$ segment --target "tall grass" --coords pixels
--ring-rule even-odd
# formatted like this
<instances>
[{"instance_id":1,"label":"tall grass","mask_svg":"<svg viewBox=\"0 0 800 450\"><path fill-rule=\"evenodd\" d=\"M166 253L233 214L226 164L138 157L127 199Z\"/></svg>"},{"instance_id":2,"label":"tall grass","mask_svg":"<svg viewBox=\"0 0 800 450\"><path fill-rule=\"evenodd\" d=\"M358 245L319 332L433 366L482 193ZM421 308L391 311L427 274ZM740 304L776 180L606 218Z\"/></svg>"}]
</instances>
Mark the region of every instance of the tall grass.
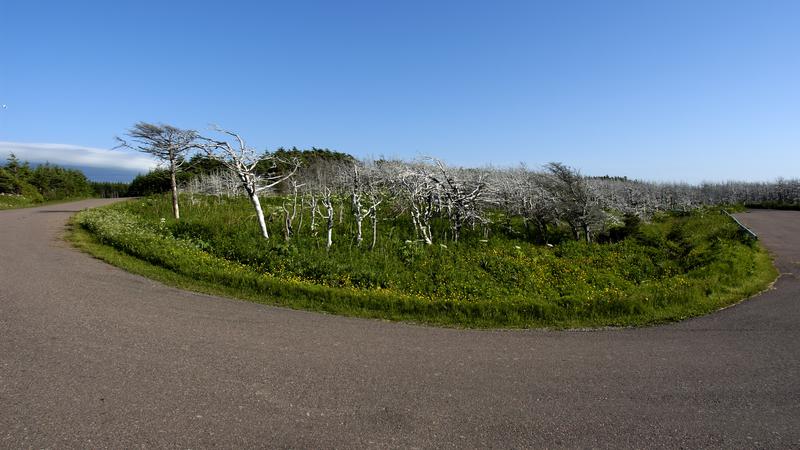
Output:
<instances>
[{"instance_id":1,"label":"tall grass","mask_svg":"<svg viewBox=\"0 0 800 450\"><path fill-rule=\"evenodd\" d=\"M661 216L618 243L594 244L565 240L552 247L533 244L519 224L468 233L460 242L429 246L415 242L411 225L402 220L385 220L380 224L377 248L356 247L350 219L334 227L334 248L326 251L322 227L317 237L310 234L308 217L288 242L281 237L282 219L278 198L265 202L274 238L268 241L261 238L248 202L243 199L219 199L204 197L185 198L181 222L170 219L170 204L166 198L154 197L81 213L75 221L105 244L127 254L195 280L242 290L244 296L269 303L347 314L468 326L551 326L622 325L652 323L706 313L763 289L776 275L764 250L740 237L737 226L716 211L699 211L684 217ZM445 237L447 227L437 223L436 234Z\"/></svg>"}]
</instances>

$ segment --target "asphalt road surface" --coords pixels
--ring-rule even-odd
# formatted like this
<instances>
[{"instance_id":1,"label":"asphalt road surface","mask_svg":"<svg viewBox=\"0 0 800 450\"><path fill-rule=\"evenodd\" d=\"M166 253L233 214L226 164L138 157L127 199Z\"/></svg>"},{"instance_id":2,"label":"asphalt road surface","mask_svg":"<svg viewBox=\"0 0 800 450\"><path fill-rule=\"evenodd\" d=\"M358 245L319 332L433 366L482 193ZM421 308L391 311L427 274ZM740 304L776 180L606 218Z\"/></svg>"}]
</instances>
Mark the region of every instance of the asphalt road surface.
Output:
<instances>
[{"instance_id":1,"label":"asphalt road surface","mask_svg":"<svg viewBox=\"0 0 800 450\"><path fill-rule=\"evenodd\" d=\"M180 291L116 269L71 248L61 237L66 219L79 209L108 202L93 200L31 209L0 211L0 448L258 447L320 448L325 447L641 447L799 448L800 439L800 212L757 211L738 215L774 254L782 275L773 289L738 305L701 318L665 326L595 331L491 331L443 329L296 311Z\"/></svg>"}]
</instances>

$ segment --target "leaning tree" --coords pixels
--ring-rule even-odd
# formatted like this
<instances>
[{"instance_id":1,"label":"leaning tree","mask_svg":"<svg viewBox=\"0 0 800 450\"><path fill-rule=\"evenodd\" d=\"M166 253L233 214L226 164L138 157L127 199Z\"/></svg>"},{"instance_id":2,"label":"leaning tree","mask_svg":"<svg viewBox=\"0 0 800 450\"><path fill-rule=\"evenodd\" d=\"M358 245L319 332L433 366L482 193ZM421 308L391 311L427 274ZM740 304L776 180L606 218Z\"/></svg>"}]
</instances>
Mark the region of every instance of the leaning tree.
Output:
<instances>
[{"instance_id":1,"label":"leaning tree","mask_svg":"<svg viewBox=\"0 0 800 450\"><path fill-rule=\"evenodd\" d=\"M583 231L586 242L591 242L593 229L597 224L602 224L605 218L605 213L597 197L588 184L586 179L578 170L557 162L551 162L545 166L548 176L545 180L545 189L556 199L559 217L568 223L576 240L580 238L580 231Z\"/></svg>"},{"instance_id":2,"label":"leaning tree","mask_svg":"<svg viewBox=\"0 0 800 450\"><path fill-rule=\"evenodd\" d=\"M197 147L204 151L208 157L219 161L228 169L236 175L255 210L261 233L264 239L270 239L259 197L260 193L275 186L291 177L300 165L298 160L287 161L269 152L257 152L254 148L247 146L243 138L237 133L214 126L213 130L226 135L236 141L233 145L228 141L199 136ZM273 175L258 173L257 166L262 166L263 162L272 163L271 168L276 168L279 163L290 169L286 172L280 172Z\"/></svg>"},{"instance_id":3,"label":"leaning tree","mask_svg":"<svg viewBox=\"0 0 800 450\"><path fill-rule=\"evenodd\" d=\"M434 158L429 158L435 166L431 171L428 176L437 186L442 202L442 208L448 217L453 235L453 241L458 242L462 227L466 222L484 221L480 207L480 201L486 190L485 173L481 171L460 170L448 168L441 160Z\"/></svg>"},{"instance_id":4,"label":"leaning tree","mask_svg":"<svg viewBox=\"0 0 800 450\"><path fill-rule=\"evenodd\" d=\"M194 149L198 136L195 130L187 130L164 124L154 124L143 122L138 122L128 131L129 141L119 137L116 138L119 144L116 148L127 148L150 154L155 157L168 168L170 175L173 214L176 220L180 218L180 213L178 199L178 190L176 178L177 172L184 163L189 152Z\"/></svg>"}]
</instances>

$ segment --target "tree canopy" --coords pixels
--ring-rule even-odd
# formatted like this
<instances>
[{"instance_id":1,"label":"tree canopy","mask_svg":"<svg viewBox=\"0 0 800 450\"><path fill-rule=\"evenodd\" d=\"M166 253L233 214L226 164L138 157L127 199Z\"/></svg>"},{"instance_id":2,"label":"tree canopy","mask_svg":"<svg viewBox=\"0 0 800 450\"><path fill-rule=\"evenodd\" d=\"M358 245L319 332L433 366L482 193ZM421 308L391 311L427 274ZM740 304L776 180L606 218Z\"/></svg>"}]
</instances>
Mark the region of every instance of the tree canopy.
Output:
<instances>
[{"instance_id":1,"label":"tree canopy","mask_svg":"<svg viewBox=\"0 0 800 450\"><path fill-rule=\"evenodd\" d=\"M34 202L45 200L57 200L67 198L89 196L95 194L92 184L80 170L74 169L68 169L47 163L32 167L26 162L20 162L12 152L4 165L0 167L0 193L25 196Z\"/></svg>"}]
</instances>

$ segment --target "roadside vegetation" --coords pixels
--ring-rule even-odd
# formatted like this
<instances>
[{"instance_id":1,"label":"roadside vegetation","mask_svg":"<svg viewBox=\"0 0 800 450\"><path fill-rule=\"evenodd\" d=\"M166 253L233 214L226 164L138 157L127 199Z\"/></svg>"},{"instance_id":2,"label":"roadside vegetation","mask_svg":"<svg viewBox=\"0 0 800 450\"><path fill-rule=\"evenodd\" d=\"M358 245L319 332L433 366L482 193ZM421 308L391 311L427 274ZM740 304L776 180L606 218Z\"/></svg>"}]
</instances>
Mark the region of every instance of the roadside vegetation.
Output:
<instances>
[{"instance_id":1,"label":"roadside vegetation","mask_svg":"<svg viewBox=\"0 0 800 450\"><path fill-rule=\"evenodd\" d=\"M49 164L44 164L33 167L27 162L20 161L12 153L3 165L0 165L0 209L7 209L18 208L91 197L115 197L124 196L128 189L128 183L114 183L90 182L80 170L65 168Z\"/></svg>"},{"instance_id":2,"label":"roadside vegetation","mask_svg":"<svg viewBox=\"0 0 800 450\"><path fill-rule=\"evenodd\" d=\"M85 246L106 259L167 280L164 270L180 279L180 284L268 303L352 315L476 327L499 327L637 325L675 320L712 311L764 289L776 275L767 254L719 208L747 203L800 203L800 182L793 180L770 183L723 183L699 185L642 182L621 177L590 177L556 161L541 168L454 168L431 156L413 160L362 160L326 149L257 151L235 132L214 126L212 136L163 124L136 123L120 145L158 157L166 168L135 178L127 192L150 197L78 214L74 236Z\"/></svg>"},{"instance_id":3,"label":"roadside vegetation","mask_svg":"<svg viewBox=\"0 0 800 450\"><path fill-rule=\"evenodd\" d=\"M650 324L704 314L763 290L776 276L768 255L728 218L715 209L700 209L685 213L657 213L648 224L632 218L602 234L598 243L572 239L568 230L551 229L551 247L526 234L522 221L499 221L485 229L465 232L460 241L430 246L416 239L414 227L407 219L392 220L378 228L380 234L374 249L355 245L355 227L347 221L333 225L340 244L327 248L325 234L312 235L308 216L291 239L264 239L254 223L248 199L204 196L183 197L182 220L172 219L170 196L161 195L80 213L75 219L77 226L91 234L83 236L84 241L95 240L121 253L177 274L183 286L207 291L209 285L218 285L222 293L272 304L351 315L475 327L560 327ZM284 197L266 199L270 227L280 230ZM442 219L433 223L433 235L442 235L450 226ZM393 205L386 204L385 216Z\"/></svg>"}]
</instances>

